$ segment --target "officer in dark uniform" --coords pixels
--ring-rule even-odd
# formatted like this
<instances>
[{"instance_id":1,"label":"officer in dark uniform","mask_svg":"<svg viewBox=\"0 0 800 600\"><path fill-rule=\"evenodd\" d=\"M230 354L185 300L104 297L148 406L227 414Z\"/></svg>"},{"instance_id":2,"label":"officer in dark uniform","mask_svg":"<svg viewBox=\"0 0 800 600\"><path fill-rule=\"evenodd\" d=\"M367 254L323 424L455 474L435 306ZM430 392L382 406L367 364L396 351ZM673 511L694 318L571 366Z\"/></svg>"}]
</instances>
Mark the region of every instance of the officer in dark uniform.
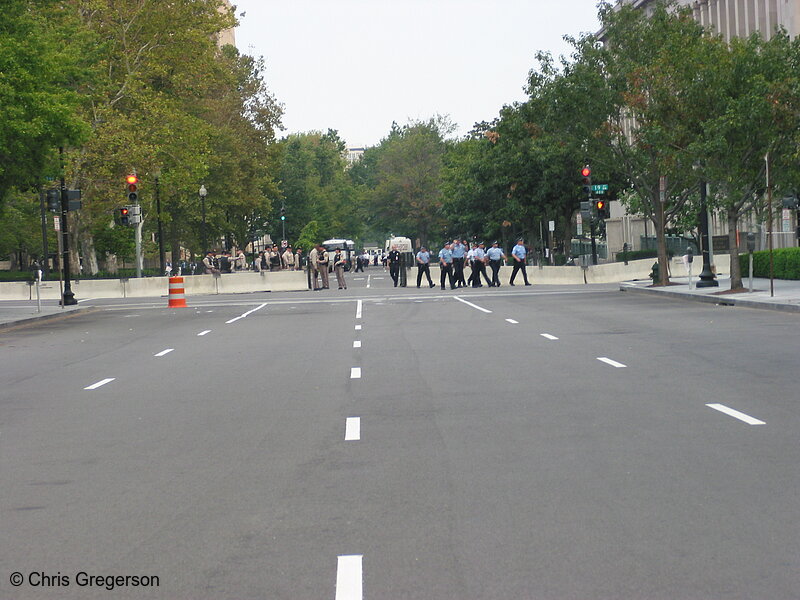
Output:
<instances>
[{"instance_id":1,"label":"officer in dark uniform","mask_svg":"<svg viewBox=\"0 0 800 600\"><path fill-rule=\"evenodd\" d=\"M394 283L394 287L398 287L398 281L400 269L400 260L401 256L400 252L396 248L396 246L394 246L387 256L389 267L390 275Z\"/></svg>"}]
</instances>

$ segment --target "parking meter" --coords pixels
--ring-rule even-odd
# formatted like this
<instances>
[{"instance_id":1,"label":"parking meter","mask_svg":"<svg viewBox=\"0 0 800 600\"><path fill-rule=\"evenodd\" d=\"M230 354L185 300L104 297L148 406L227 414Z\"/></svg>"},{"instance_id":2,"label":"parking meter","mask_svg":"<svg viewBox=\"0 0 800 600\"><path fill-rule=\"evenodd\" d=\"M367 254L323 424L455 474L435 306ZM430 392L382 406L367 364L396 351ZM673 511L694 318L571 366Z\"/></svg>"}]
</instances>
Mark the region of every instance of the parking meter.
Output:
<instances>
[{"instance_id":1,"label":"parking meter","mask_svg":"<svg viewBox=\"0 0 800 600\"><path fill-rule=\"evenodd\" d=\"M753 252L755 249L755 234L750 231L747 235L747 246L749 257L749 284L748 286L750 294L753 292Z\"/></svg>"},{"instance_id":2,"label":"parking meter","mask_svg":"<svg viewBox=\"0 0 800 600\"><path fill-rule=\"evenodd\" d=\"M627 267L628 263L628 253L629 247L627 242L626 242L624 243L623 244L623 249L624 263Z\"/></svg>"},{"instance_id":3,"label":"parking meter","mask_svg":"<svg viewBox=\"0 0 800 600\"><path fill-rule=\"evenodd\" d=\"M747 249L749 253L752 253L755 249L755 234L751 232L747 234Z\"/></svg>"},{"instance_id":4,"label":"parking meter","mask_svg":"<svg viewBox=\"0 0 800 600\"><path fill-rule=\"evenodd\" d=\"M694 256L693 251L693 249L690 245L687 249L687 260L689 264L693 263Z\"/></svg>"}]
</instances>

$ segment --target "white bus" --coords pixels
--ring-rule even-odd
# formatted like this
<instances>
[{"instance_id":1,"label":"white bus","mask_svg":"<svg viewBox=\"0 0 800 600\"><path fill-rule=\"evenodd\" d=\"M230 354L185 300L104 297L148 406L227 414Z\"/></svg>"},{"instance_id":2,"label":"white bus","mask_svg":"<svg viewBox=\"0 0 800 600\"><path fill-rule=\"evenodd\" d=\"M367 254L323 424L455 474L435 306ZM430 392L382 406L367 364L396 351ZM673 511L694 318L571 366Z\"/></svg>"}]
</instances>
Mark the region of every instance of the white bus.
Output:
<instances>
[{"instance_id":1,"label":"white bus","mask_svg":"<svg viewBox=\"0 0 800 600\"><path fill-rule=\"evenodd\" d=\"M330 239L322 242L322 246L329 252L329 270L333 271L333 256L336 249L341 249L345 256L346 265L344 270L349 271L352 267L352 257L355 250L355 243L353 240L343 239Z\"/></svg>"}]
</instances>

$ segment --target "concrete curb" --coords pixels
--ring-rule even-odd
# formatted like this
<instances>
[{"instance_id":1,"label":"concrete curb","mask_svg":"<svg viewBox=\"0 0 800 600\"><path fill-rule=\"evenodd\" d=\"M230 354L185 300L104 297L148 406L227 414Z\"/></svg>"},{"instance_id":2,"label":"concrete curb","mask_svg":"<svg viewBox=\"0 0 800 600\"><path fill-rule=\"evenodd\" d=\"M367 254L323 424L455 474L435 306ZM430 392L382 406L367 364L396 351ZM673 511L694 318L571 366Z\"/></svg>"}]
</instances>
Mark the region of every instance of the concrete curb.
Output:
<instances>
[{"instance_id":1,"label":"concrete curb","mask_svg":"<svg viewBox=\"0 0 800 600\"><path fill-rule=\"evenodd\" d=\"M0 323L0 332L4 332L12 329L30 326L34 325L42 321L65 319L71 318L75 316L88 314L100 310L94 307L87 307L83 308L77 308L62 312L53 313L42 315L35 315L28 317Z\"/></svg>"},{"instance_id":2,"label":"concrete curb","mask_svg":"<svg viewBox=\"0 0 800 600\"><path fill-rule=\"evenodd\" d=\"M680 292L675 292L667 290L659 290L622 283L620 286L620 291L625 292L631 292L637 294L650 295L717 305L718 306L724 306L763 309L786 312L800 313L800 305L765 302L721 296L714 296L695 294L688 294Z\"/></svg>"}]
</instances>

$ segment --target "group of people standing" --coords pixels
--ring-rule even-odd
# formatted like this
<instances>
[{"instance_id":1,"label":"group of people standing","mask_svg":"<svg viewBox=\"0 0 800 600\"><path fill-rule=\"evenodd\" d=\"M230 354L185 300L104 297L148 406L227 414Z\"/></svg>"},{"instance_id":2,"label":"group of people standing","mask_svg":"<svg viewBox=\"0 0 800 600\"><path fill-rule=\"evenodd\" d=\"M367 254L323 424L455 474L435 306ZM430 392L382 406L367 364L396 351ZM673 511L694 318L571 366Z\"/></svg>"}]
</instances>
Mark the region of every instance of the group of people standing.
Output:
<instances>
[{"instance_id":1,"label":"group of people standing","mask_svg":"<svg viewBox=\"0 0 800 600\"><path fill-rule=\"evenodd\" d=\"M450 290L471 285L471 287L483 287L481 276L489 287L500 287L499 272L507 258L496 240L487 251L483 242L474 243L470 249L468 242L456 239L451 243L447 242L438 254L440 270L440 289L446 289L446 283L449 279ZM511 253L514 263L509 285L514 286L514 280L520 270L526 286L532 285L528 281L525 262L528 251L524 244L524 240L520 238ZM431 253L423 246L416 255L417 271L417 288L421 286L423 275L425 275L431 288L435 287L430 274ZM471 273L469 279L465 279L464 269L466 265L470 265ZM492 277L490 281L486 271L487 265L492 269Z\"/></svg>"},{"instance_id":2,"label":"group of people standing","mask_svg":"<svg viewBox=\"0 0 800 600\"><path fill-rule=\"evenodd\" d=\"M344 274L347 261L346 256L339 247L335 249L332 256L323 245L318 245L308 254L308 265L313 290L316 291L324 289L329 289L329 267L332 265L338 284L338 289L347 289L347 286ZM321 285L318 285L319 278Z\"/></svg>"},{"instance_id":3,"label":"group of people standing","mask_svg":"<svg viewBox=\"0 0 800 600\"><path fill-rule=\"evenodd\" d=\"M276 243L271 247L260 252L254 261L253 267L255 272L265 271L274 272L284 270L294 271L302 268L303 260L302 249L298 247L295 253L290 245L282 253Z\"/></svg>"}]
</instances>

